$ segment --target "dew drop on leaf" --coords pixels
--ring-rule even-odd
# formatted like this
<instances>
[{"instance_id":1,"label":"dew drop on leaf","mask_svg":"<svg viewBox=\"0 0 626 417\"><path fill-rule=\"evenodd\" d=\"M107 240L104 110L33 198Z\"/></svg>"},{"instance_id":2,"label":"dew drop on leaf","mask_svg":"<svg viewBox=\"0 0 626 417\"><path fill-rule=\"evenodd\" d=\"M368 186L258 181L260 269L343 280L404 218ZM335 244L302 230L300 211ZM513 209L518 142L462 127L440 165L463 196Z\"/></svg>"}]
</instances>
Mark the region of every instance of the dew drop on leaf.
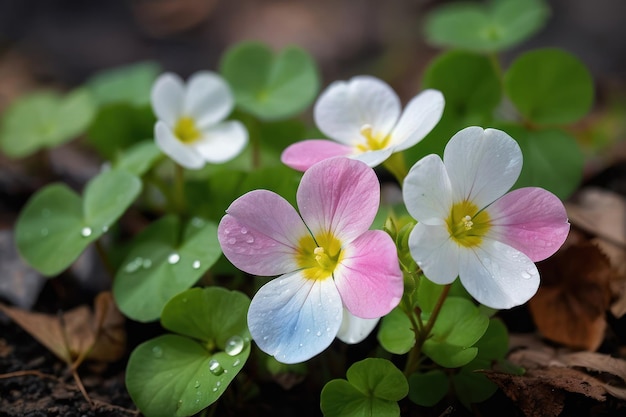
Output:
<instances>
[{"instance_id":1,"label":"dew drop on leaf","mask_svg":"<svg viewBox=\"0 0 626 417\"><path fill-rule=\"evenodd\" d=\"M225 348L225 352L231 356L235 356L242 352L244 345L244 341L242 337L235 335L230 338L226 341Z\"/></svg>"},{"instance_id":2,"label":"dew drop on leaf","mask_svg":"<svg viewBox=\"0 0 626 417\"><path fill-rule=\"evenodd\" d=\"M195 260L192 264L193 269L199 269L201 265L200 261L199 260Z\"/></svg>"},{"instance_id":3,"label":"dew drop on leaf","mask_svg":"<svg viewBox=\"0 0 626 417\"><path fill-rule=\"evenodd\" d=\"M223 367L221 365L217 360L213 359L212 358L209 362L209 371L213 374L217 376L221 375L224 371Z\"/></svg>"},{"instance_id":4,"label":"dew drop on leaf","mask_svg":"<svg viewBox=\"0 0 626 417\"><path fill-rule=\"evenodd\" d=\"M145 269L147 269L151 267L152 265L152 261L149 259L143 259L141 266Z\"/></svg>"},{"instance_id":5,"label":"dew drop on leaf","mask_svg":"<svg viewBox=\"0 0 626 417\"><path fill-rule=\"evenodd\" d=\"M199 388L201 384L200 383L197 379L194 384L194 388Z\"/></svg>"},{"instance_id":6,"label":"dew drop on leaf","mask_svg":"<svg viewBox=\"0 0 626 417\"><path fill-rule=\"evenodd\" d=\"M180 259L180 255L177 253L173 253L171 254L170 254L167 261L168 261L168 263L173 265L174 264L178 263Z\"/></svg>"},{"instance_id":7,"label":"dew drop on leaf","mask_svg":"<svg viewBox=\"0 0 626 417\"><path fill-rule=\"evenodd\" d=\"M92 232L92 229L89 227L83 227L81 231L81 236L86 237L87 237L91 236Z\"/></svg>"}]
</instances>

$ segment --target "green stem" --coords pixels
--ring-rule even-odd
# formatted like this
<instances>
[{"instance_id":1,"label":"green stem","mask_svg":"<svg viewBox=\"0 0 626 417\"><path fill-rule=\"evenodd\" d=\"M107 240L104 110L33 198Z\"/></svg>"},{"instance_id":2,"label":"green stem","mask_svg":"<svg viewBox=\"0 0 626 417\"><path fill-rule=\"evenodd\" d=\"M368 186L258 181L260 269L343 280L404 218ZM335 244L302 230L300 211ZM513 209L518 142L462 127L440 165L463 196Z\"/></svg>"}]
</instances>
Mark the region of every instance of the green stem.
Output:
<instances>
[{"instance_id":1,"label":"green stem","mask_svg":"<svg viewBox=\"0 0 626 417\"><path fill-rule=\"evenodd\" d=\"M179 215L182 215L185 211L184 184L184 169L180 164L175 164L174 193L175 208Z\"/></svg>"},{"instance_id":2,"label":"green stem","mask_svg":"<svg viewBox=\"0 0 626 417\"><path fill-rule=\"evenodd\" d=\"M109 258L104 248L101 243L100 238L94 242L94 245L103 265L107 271L112 282L115 276L115 271Z\"/></svg>"},{"instance_id":3,"label":"green stem","mask_svg":"<svg viewBox=\"0 0 626 417\"><path fill-rule=\"evenodd\" d=\"M423 345L429 337L438 316L451 288L451 284L445 285L427 323L421 329L416 336L416 342L410 353L406 364L404 373L407 377L417 370L419 363ZM414 312L411 312L410 316L414 316ZM412 326L414 322L416 319L412 319Z\"/></svg>"},{"instance_id":4,"label":"green stem","mask_svg":"<svg viewBox=\"0 0 626 417\"><path fill-rule=\"evenodd\" d=\"M382 165L396 178L401 187L402 186L404 179L408 173L404 156L402 152L398 152L391 155Z\"/></svg>"}]
</instances>

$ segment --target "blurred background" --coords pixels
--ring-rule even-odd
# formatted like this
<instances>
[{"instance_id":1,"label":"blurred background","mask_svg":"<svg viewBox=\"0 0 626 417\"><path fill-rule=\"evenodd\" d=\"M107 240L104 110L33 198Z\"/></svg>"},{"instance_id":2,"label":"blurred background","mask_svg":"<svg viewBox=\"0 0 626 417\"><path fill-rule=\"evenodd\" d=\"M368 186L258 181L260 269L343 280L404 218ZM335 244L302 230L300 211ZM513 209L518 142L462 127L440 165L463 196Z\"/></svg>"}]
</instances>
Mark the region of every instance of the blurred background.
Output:
<instances>
[{"instance_id":1,"label":"blurred background","mask_svg":"<svg viewBox=\"0 0 626 417\"><path fill-rule=\"evenodd\" d=\"M199 69L217 69L220 57L228 46L242 40L261 40L278 49L289 44L296 44L306 49L318 60L324 86L334 79L345 79L358 74L371 74L386 79L406 100L419 89L421 73L427 63L438 51L425 44L423 33L424 17L429 10L445 2L441 0L120 0L100 1L67 0L0 0L0 112L16 96L41 86L73 87L83 82L97 71L134 62L147 60L156 61L165 69L186 76ZM546 27L537 35L508 55L517 54L520 50L544 46L560 47L580 57L591 70L597 82L599 96L623 89L626 78L626 2L622 0L549 0L552 14Z\"/></svg>"}]
</instances>

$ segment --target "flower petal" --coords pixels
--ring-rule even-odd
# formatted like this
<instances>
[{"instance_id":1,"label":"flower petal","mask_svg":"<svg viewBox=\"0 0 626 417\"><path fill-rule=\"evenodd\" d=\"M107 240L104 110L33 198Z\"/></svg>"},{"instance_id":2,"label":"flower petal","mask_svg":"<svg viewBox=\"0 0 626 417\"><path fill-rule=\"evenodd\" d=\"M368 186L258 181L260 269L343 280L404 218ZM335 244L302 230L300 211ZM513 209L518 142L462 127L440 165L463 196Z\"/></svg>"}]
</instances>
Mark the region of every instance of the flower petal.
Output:
<instances>
[{"instance_id":1,"label":"flower petal","mask_svg":"<svg viewBox=\"0 0 626 417\"><path fill-rule=\"evenodd\" d=\"M185 95L183 108L184 114L193 117L199 129L204 129L225 119L230 113L234 106L234 98L229 86L223 78L214 72L208 71L201 71L193 74L188 81Z\"/></svg>"},{"instance_id":2,"label":"flower petal","mask_svg":"<svg viewBox=\"0 0 626 417\"><path fill-rule=\"evenodd\" d=\"M155 128L155 142L163 152L180 165L189 169L201 169L205 164L204 159L196 152L194 148L184 144L178 140L168 126L162 121L157 121Z\"/></svg>"},{"instance_id":3,"label":"flower petal","mask_svg":"<svg viewBox=\"0 0 626 417\"><path fill-rule=\"evenodd\" d=\"M445 148L443 160L452 184L455 202L470 201L482 209L506 193L513 185L519 176L522 166L522 152L516 141L504 132L493 129L483 129L479 127L468 127L455 134L450 140Z\"/></svg>"},{"instance_id":4,"label":"flower petal","mask_svg":"<svg viewBox=\"0 0 626 417\"><path fill-rule=\"evenodd\" d=\"M210 126L202 131L203 138L191 144L197 151L207 162L216 163L222 163L232 159L241 153L248 142L248 132L242 123L238 121L227 121Z\"/></svg>"},{"instance_id":5,"label":"flower petal","mask_svg":"<svg viewBox=\"0 0 626 417\"><path fill-rule=\"evenodd\" d=\"M477 301L486 306L497 309L507 309L524 304L536 293L539 285L539 274L535 265L528 257L518 250L500 242L489 239L484 239L482 244L478 247L462 251L461 257L460 278L461 282L465 288Z\"/></svg>"},{"instance_id":6,"label":"flower petal","mask_svg":"<svg viewBox=\"0 0 626 417\"><path fill-rule=\"evenodd\" d=\"M318 280L307 279L300 273L292 273L273 280L263 286L253 298L248 313L248 324L250 332L260 349L284 363L296 363L306 361L324 350L331 344L337 333L342 321L342 308L341 299L332 279Z\"/></svg>"},{"instance_id":7,"label":"flower petal","mask_svg":"<svg viewBox=\"0 0 626 417\"><path fill-rule=\"evenodd\" d=\"M389 158L393 152L393 148L386 148L379 150L362 152L358 153L353 153L350 158L358 160L366 164L371 167L375 167L379 165Z\"/></svg>"},{"instance_id":8,"label":"flower petal","mask_svg":"<svg viewBox=\"0 0 626 417\"><path fill-rule=\"evenodd\" d=\"M444 224L446 219L450 214L453 203L452 198L452 190L450 181L445 167L440 157L436 155L432 154L423 158L412 167L405 178L403 188L403 197L407 210L411 216L421 223L432 225Z\"/></svg>"},{"instance_id":9,"label":"flower petal","mask_svg":"<svg viewBox=\"0 0 626 417\"><path fill-rule=\"evenodd\" d=\"M298 171L305 171L316 163L329 158L339 156L347 156L351 154L352 150L350 147L327 140L307 140L295 143L287 147L283 152L281 156L281 161L286 165Z\"/></svg>"},{"instance_id":10,"label":"flower petal","mask_svg":"<svg viewBox=\"0 0 626 417\"><path fill-rule=\"evenodd\" d=\"M529 187L515 190L503 196L486 209L489 213L492 225L489 231L489 237L502 242L522 252L534 262L543 260L555 253L565 241L570 227L564 205L554 194L540 188Z\"/></svg>"},{"instance_id":11,"label":"flower petal","mask_svg":"<svg viewBox=\"0 0 626 417\"><path fill-rule=\"evenodd\" d=\"M314 118L319 129L328 137L350 146L365 140L361 133L363 125L371 125L374 134L381 134L385 136L390 133L400 116L401 108L399 98L389 85L375 77L367 76L358 76L346 81L337 81L328 86L318 99L314 108Z\"/></svg>"},{"instance_id":12,"label":"flower petal","mask_svg":"<svg viewBox=\"0 0 626 417\"><path fill-rule=\"evenodd\" d=\"M343 310L343 318L338 332L336 337L345 343L350 344L354 344L359 343L365 339L373 330L379 322L380 318L370 319L364 319L354 316L345 307Z\"/></svg>"},{"instance_id":13,"label":"flower petal","mask_svg":"<svg viewBox=\"0 0 626 417\"><path fill-rule=\"evenodd\" d=\"M411 232L409 239L409 249L412 257L420 267L428 279L438 284L448 284L453 282L459 274L459 262L461 249L457 244L452 241L446 225L427 225L422 223L418 223Z\"/></svg>"},{"instance_id":14,"label":"flower petal","mask_svg":"<svg viewBox=\"0 0 626 417\"><path fill-rule=\"evenodd\" d=\"M151 94L151 101L153 109L157 119L161 120L169 126L173 128L181 114L183 107L183 103L185 91L185 86L180 77L172 73L164 73L158 77L152 87Z\"/></svg>"},{"instance_id":15,"label":"flower petal","mask_svg":"<svg viewBox=\"0 0 626 417\"><path fill-rule=\"evenodd\" d=\"M296 257L300 239L310 233L295 210L285 199L275 193L265 190L255 190L241 196L231 204L218 227L218 238L224 254L229 261L238 268L250 274L265 276L277 275L295 271L298 267Z\"/></svg>"},{"instance_id":16,"label":"flower petal","mask_svg":"<svg viewBox=\"0 0 626 417\"><path fill-rule=\"evenodd\" d=\"M330 232L344 244L352 240L367 230L372 223L378 210L380 195L380 185L374 171L362 162L346 158L339 157L322 161L314 165L308 170L304 174L297 192L297 202L302 218L314 236Z\"/></svg>"},{"instance_id":17,"label":"flower petal","mask_svg":"<svg viewBox=\"0 0 626 417\"><path fill-rule=\"evenodd\" d=\"M343 249L343 257L333 273L336 285L345 306L351 314L361 318L369 319L382 317L390 312L400 301L404 288L402 273L400 269L394 242L388 234L379 230L371 230L364 233Z\"/></svg>"},{"instance_id":18,"label":"flower petal","mask_svg":"<svg viewBox=\"0 0 626 417\"><path fill-rule=\"evenodd\" d=\"M442 117L445 102L443 94L437 90L429 89L423 91L411 100L407 105L397 125L393 130L391 138L391 144L394 148L395 152L404 150L413 146L423 139L435 126Z\"/></svg>"}]
</instances>

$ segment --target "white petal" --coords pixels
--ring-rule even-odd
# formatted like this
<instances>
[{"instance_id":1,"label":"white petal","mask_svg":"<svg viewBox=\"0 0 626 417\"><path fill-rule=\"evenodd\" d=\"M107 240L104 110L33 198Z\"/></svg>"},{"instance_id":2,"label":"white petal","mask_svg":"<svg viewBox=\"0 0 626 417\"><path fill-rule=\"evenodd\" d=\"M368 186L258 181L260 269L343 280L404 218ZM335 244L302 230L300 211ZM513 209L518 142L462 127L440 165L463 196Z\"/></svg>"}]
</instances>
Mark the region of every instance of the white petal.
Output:
<instances>
[{"instance_id":1,"label":"white petal","mask_svg":"<svg viewBox=\"0 0 626 417\"><path fill-rule=\"evenodd\" d=\"M412 231L409 237L409 247L411 255L423 271L428 279L438 284L448 284L453 282L459 274L459 260L462 249L455 243L451 239L446 225L438 225L432 226L418 223Z\"/></svg>"},{"instance_id":2,"label":"white petal","mask_svg":"<svg viewBox=\"0 0 626 417\"><path fill-rule=\"evenodd\" d=\"M445 100L442 93L437 90L428 89L419 94L410 101L404 111L397 125L392 132L391 144L396 152L404 150L413 146L423 139L435 126L439 121L443 113Z\"/></svg>"},{"instance_id":3,"label":"white petal","mask_svg":"<svg viewBox=\"0 0 626 417\"><path fill-rule=\"evenodd\" d=\"M193 147L184 144L178 140L168 126L163 121L158 121L155 126L155 142L163 152L180 165L189 169L201 169L205 164L204 160Z\"/></svg>"},{"instance_id":4,"label":"white petal","mask_svg":"<svg viewBox=\"0 0 626 417\"><path fill-rule=\"evenodd\" d=\"M358 160L366 164L371 167L375 167L381 164L391 156L392 152L392 148L388 148L380 150L363 152L350 155L350 158Z\"/></svg>"},{"instance_id":5,"label":"white petal","mask_svg":"<svg viewBox=\"0 0 626 417\"><path fill-rule=\"evenodd\" d=\"M293 363L304 362L326 349L334 339L342 322L342 306L341 299L332 279L316 280L307 279L299 273L293 273L276 278L263 286L254 297L248 310L248 324L251 335L260 349L284 363Z\"/></svg>"},{"instance_id":6,"label":"white petal","mask_svg":"<svg viewBox=\"0 0 626 417\"><path fill-rule=\"evenodd\" d=\"M354 344L359 343L365 339L372 331L376 326L380 319L379 318L371 319L365 319L357 317L348 312L344 307L343 312L343 319L336 337L345 343L350 344Z\"/></svg>"},{"instance_id":7,"label":"white petal","mask_svg":"<svg viewBox=\"0 0 626 417\"><path fill-rule=\"evenodd\" d=\"M202 71L194 74L189 79L184 100L184 114L193 117L199 129L204 129L225 119L230 113L234 106L234 98L229 86L223 78L214 72L206 71Z\"/></svg>"},{"instance_id":8,"label":"white petal","mask_svg":"<svg viewBox=\"0 0 626 417\"><path fill-rule=\"evenodd\" d=\"M423 158L412 167L405 178L403 186L403 197L407 210L411 216L421 223L432 225L443 224L450 214L453 203L452 198L452 190L450 181L445 167L440 157L436 155L432 154Z\"/></svg>"},{"instance_id":9,"label":"white petal","mask_svg":"<svg viewBox=\"0 0 626 417\"><path fill-rule=\"evenodd\" d=\"M192 144L198 153L203 157L205 161L213 163L220 163L225 162L237 156L245 147L248 142L248 132L242 123L238 121L229 121L220 123L203 130L203 138Z\"/></svg>"},{"instance_id":10,"label":"white petal","mask_svg":"<svg viewBox=\"0 0 626 417\"><path fill-rule=\"evenodd\" d=\"M493 129L484 130L479 127L468 127L455 134L450 140L445 149L443 160L452 184L454 195L454 201L458 202L467 200L473 202L480 209L485 207L506 193L513 185L519 176L522 166L522 152L516 141L504 132Z\"/></svg>"},{"instance_id":11,"label":"white petal","mask_svg":"<svg viewBox=\"0 0 626 417\"><path fill-rule=\"evenodd\" d=\"M173 128L181 114L183 110L183 104L185 89L183 81L176 75L172 73L166 73L159 76L153 85L151 92L151 101L154 112L157 118Z\"/></svg>"},{"instance_id":12,"label":"white petal","mask_svg":"<svg viewBox=\"0 0 626 417\"><path fill-rule=\"evenodd\" d=\"M534 263L523 253L509 246L495 240L485 239L480 246L463 252L461 257L460 278L461 282L466 289L478 302L489 307L497 309L506 309L525 304L536 292L539 285L539 273Z\"/></svg>"},{"instance_id":13,"label":"white petal","mask_svg":"<svg viewBox=\"0 0 626 417\"><path fill-rule=\"evenodd\" d=\"M365 140L361 133L361 129L366 125L371 126L374 134L378 133L384 136L390 133L399 118L401 109L399 98L389 85L376 78L368 76L357 76L347 82L343 81L334 82L321 94L314 107L314 118L319 129L326 135L331 138L347 145L352 145Z\"/></svg>"}]
</instances>

